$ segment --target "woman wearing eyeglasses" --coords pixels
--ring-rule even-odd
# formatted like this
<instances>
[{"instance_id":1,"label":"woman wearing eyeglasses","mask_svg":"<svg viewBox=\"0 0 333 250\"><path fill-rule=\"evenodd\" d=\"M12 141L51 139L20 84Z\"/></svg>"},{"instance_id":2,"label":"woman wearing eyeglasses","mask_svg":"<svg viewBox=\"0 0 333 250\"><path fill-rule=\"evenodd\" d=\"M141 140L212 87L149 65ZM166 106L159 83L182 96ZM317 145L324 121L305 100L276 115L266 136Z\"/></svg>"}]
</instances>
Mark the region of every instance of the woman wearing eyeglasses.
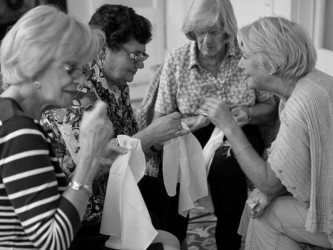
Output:
<instances>
[{"instance_id":1,"label":"woman wearing eyeglasses","mask_svg":"<svg viewBox=\"0 0 333 250\"><path fill-rule=\"evenodd\" d=\"M232 6L229 0L193 0L184 19L182 30L190 41L170 53L166 59L161 74L160 83L155 108L155 117L160 117L171 113L177 110L182 114L183 119L200 142L203 147L210 137L214 127L207 118L205 112L199 113L200 106L204 103L205 98L213 96L224 100L228 105L232 113L255 148L260 154L263 149L263 143L257 125L274 117L276 110L276 104L272 95L264 92L247 89L248 76L237 65L242 55L236 40L237 24ZM247 195L246 179L239 166L231 149L231 156L228 157L230 150L226 139L224 145L217 150L210 168L208 179L217 220L216 231L215 235L218 249L240 249L240 236L236 233ZM179 236L181 242L186 235L187 221L178 216L170 215L171 219L167 220L170 224L173 233ZM179 221L183 222L181 227Z\"/></svg>"},{"instance_id":2,"label":"woman wearing eyeglasses","mask_svg":"<svg viewBox=\"0 0 333 250\"><path fill-rule=\"evenodd\" d=\"M11 28L2 41L0 51L3 92L0 97L0 228L0 249L69 249L75 235L80 227L80 222L84 215L91 192L92 181L99 168L99 161L104 152L109 138L113 135L112 125L109 120L105 118L106 107L105 103L99 102L93 110L85 114L81 122L80 135L80 146L82 154L78 157L76 170L72 174L71 182L61 169L50 143L50 139L38 121L41 117L42 112L53 107L68 107L71 103L78 87L77 79L82 76L81 65L95 58L102 43L97 33L54 7L46 6L40 6L29 11Z\"/></svg>"},{"instance_id":3,"label":"woman wearing eyeglasses","mask_svg":"<svg viewBox=\"0 0 333 250\"><path fill-rule=\"evenodd\" d=\"M78 140L79 124L81 120L83 111L91 109L97 100L103 100L107 105L107 115L113 125L115 137L121 134L128 135L141 140L141 144L147 158L151 157L156 149L161 147L164 141L189 133L181 127L181 115L176 112L157 120L145 129L140 131L130 102L129 89L128 83L132 82L137 71L144 67L144 61L149 57L146 53L146 44L152 39L151 24L146 18L135 13L134 9L120 5L107 5L102 6L96 10L89 23L93 27L105 32L105 46L100 50L97 60L90 62L90 68L87 73L87 83L81 87L74 100L72 108L56 110L45 114L44 124L50 126L54 141L57 143L58 155L62 160L62 166L67 174L71 175L74 170L77 157L80 150ZM94 235L93 228L98 232L103 210L104 197L106 192L109 168L112 162L106 161L101 166L100 171L93 184L93 191L94 195L90 201L83 223L87 226L88 230L81 230L89 236ZM166 194L161 182L156 178L145 176L138 184L151 216L154 226L159 230L161 217L165 208L163 194ZM89 249L89 240L85 246Z\"/></svg>"}]
</instances>

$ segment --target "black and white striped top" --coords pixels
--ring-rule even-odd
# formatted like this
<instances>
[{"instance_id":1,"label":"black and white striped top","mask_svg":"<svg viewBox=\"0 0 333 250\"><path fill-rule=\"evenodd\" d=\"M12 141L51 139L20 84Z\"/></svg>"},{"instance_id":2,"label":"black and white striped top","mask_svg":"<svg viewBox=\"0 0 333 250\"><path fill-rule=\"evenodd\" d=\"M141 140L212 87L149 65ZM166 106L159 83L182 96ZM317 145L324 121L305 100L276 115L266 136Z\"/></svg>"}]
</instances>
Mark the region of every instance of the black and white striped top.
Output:
<instances>
[{"instance_id":1,"label":"black and white striped top","mask_svg":"<svg viewBox=\"0 0 333 250\"><path fill-rule=\"evenodd\" d=\"M62 171L53 151L48 137L40 125L31 118L25 115L19 105L13 100L9 98L0 98L0 249L68 249L80 224L79 214L73 205L61 195L68 185L68 179Z\"/></svg>"}]
</instances>

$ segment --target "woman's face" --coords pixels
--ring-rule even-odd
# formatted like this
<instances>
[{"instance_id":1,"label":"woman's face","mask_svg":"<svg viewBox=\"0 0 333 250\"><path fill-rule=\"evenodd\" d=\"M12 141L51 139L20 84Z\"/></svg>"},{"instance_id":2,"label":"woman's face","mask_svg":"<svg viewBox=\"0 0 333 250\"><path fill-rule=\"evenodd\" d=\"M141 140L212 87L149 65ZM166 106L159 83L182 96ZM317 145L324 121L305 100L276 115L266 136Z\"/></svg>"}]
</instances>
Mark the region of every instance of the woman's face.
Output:
<instances>
[{"instance_id":1,"label":"woman's face","mask_svg":"<svg viewBox=\"0 0 333 250\"><path fill-rule=\"evenodd\" d=\"M104 69L104 73L108 81L112 83L123 85L133 81L135 75L138 70L144 68L144 60L149 56L145 53L146 49L146 45L140 43L134 39L131 39L129 42L122 44L120 50L116 51L112 51L110 48L106 47L106 49L103 67ZM130 58L132 57L139 57L138 59Z\"/></svg>"},{"instance_id":2,"label":"woman's face","mask_svg":"<svg viewBox=\"0 0 333 250\"><path fill-rule=\"evenodd\" d=\"M249 52L245 49L242 43L240 41L239 46L243 53L243 55L241 59L238 64L238 67L244 69L244 73L249 76L248 87L248 88L253 89L264 90L268 90L269 86L269 82L271 81L271 77L269 73L270 72L263 62L260 60L259 56Z\"/></svg>"},{"instance_id":3,"label":"woman's face","mask_svg":"<svg viewBox=\"0 0 333 250\"><path fill-rule=\"evenodd\" d=\"M225 37L225 31L217 25L212 27L200 30L194 32L196 39L199 51L205 56L209 57L216 56L223 50L225 49L226 40Z\"/></svg>"},{"instance_id":4,"label":"woman's face","mask_svg":"<svg viewBox=\"0 0 333 250\"><path fill-rule=\"evenodd\" d=\"M82 67L64 63L58 65L54 64L46 71L40 79L41 88L37 89L37 94L40 101L41 105L49 107L63 108L68 107L72 105L72 101L77 93L77 88L79 84L83 84L85 81L82 71Z\"/></svg>"}]
</instances>

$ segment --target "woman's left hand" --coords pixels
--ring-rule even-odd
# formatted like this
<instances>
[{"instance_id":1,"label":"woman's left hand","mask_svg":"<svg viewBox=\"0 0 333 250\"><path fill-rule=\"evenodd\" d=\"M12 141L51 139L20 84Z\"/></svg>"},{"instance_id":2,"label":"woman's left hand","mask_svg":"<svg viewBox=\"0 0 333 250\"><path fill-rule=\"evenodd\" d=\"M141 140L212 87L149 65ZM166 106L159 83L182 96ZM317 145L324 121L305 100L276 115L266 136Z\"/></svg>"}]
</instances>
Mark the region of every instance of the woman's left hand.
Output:
<instances>
[{"instance_id":1,"label":"woman's left hand","mask_svg":"<svg viewBox=\"0 0 333 250\"><path fill-rule=\"evenodd\" d=\"M231 111L232 114L240 127L241 127L249 123L250 119L250 111L248 107L246 106L240 106L233 108Z\"/></svg>"},{"instance_id":2,"label":"woman's left hand","mask_svg":"<svg viewBox=\"0 0 333 250\"><path fill-rule=\"evenodd\" d=\"M271 202L273 198L273 196L266 195L257 188L255 188L250 194L246 202L247 207L248 205L249 216L253 218L259 218L263 213L265 209Z\"/></svg>"},{"instance_id":3,"label":"woman's left hand","mask_svg":"<svg viewBox=\"0 0 333 250\"><path fill-rule=\"evenodd\" d=\"M201 108L201 113L207 115L207 116L213 124L222 130L222 131L228 128L232 128L233 127L237 124L234 117L233 116L229 110L229 108L226 103L222 100L214 97L210 97L205 100L205 102Z\"/></svg>"}]
</instances>

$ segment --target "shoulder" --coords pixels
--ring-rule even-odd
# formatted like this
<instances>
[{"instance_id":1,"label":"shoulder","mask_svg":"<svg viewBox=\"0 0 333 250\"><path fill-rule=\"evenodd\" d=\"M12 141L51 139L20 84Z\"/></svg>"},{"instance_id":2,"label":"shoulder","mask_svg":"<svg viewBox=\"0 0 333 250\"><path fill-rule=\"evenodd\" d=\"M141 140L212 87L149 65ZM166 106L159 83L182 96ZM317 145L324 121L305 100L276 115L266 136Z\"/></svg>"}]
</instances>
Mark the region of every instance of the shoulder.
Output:
<instances>
[{"instance_id":1,"label":"shoulder","mask_svg":"<svg viewBox=\"0 0 333 250\"><path fill-rule=\"evenodd\" d=\"M287 103L298 102L303 106L312 105L318 105L322 106L333 105L333 77L330 76L318 70L314 70L298 81L296 85L295 89L292 94Z\"/></svg>"},{"instance_id":2,"label":"shoulder","mask_svg":"<svg viewBox=\"0 0 333 250\"><path fill-rule=\"evenodd\" d=\"M188 42L174 49L168 53L167 57L167 61L180 61L191 54L193 49L193 43L195 42Z\"/></svg>"},{"instance_id":3,"label":"shoulder","mask_svg":"<svg viewBox=\"0 0 333 250\"><path fill-rule=\"evenodd\" d=\"M24 128L28 128L37 129L37 125L35 121L30 117L25 114L22 109L16 101L12 99L8 98L0 98L0 122L1 128L5 128L7 132L14 131L18 129Z\"/></svg>"}]
</instances>

